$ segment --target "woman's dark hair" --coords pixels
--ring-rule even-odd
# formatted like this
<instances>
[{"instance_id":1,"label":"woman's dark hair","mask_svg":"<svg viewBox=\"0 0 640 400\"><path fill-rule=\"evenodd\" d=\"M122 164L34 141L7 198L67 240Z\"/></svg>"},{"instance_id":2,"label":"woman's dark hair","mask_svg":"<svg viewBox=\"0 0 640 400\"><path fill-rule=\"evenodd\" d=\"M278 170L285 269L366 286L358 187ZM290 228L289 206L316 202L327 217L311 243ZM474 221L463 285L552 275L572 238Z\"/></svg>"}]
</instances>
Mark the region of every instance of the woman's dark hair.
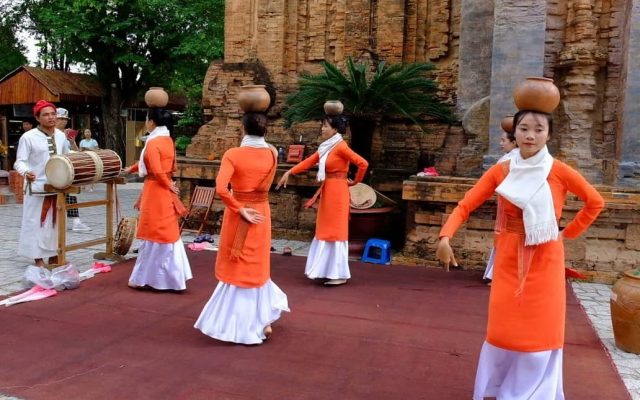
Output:
<instances>
[{"instance_id":1,"label":"woman's dark hair","mask_svg":"<svg viewBox=\"0 0 640 400\"><path fill-rule=\"evenodd\" d=\"M258 136L264 136L266 132L267 123L267 119L266 115L262 113L253 112L245 113L242 119L243 126L245 130L245 134L249 135Z\"/></svg>"},{"instance_id":2,"label":"woman's dark hair","mask_svg":"<svg viewBox=\"0 0 640 400\"><path fill-rule=\"evenodd\" d=\"M158 126L166 126L169 131L171 131L173 127L173 118L170 112L164 109L156 108L151 108L148 113L148 119L154 122Z\"/></svg>"},{"instance_id":3,"label":"woman's dark hair","mask_svg":"<svg viewBox=\"0 0 640 400\"><path fill-rule=\"evenodd\" d=\"M514 127L511 131L504 131L508 140L511 142L516 142L515 133L515 124Z\"/></svg>"},{"instance_id":4,"label":"woman's dark hair","mask_svg":"<svg viewBox=\"0 0 640 400\"><path fill-rule=\"evenodd\" d=\"M345 134L347 126L348 121L346 117L342 115L326 115L322 121L325 121L340 134Z\"/></svg>"},{"instance_id":5,"label":"woman's dark hair","mask_svg":"<svg viewBox=\"0 0 640 400\"><path fill-rule=\"evenodd\" d=\"M551 114L543 112L536 111L530 110L520 110L514 115L513 124L513 133L509 134L508 137L511 141L511 136L513 136L513 140L515 140L515 133L517 126L522 120L525 116L531 114L535 116L540 116L546 119L548 123L549 130L549 136L551 136L553 132L553 120Z\"/></svg>"}]
</instances>

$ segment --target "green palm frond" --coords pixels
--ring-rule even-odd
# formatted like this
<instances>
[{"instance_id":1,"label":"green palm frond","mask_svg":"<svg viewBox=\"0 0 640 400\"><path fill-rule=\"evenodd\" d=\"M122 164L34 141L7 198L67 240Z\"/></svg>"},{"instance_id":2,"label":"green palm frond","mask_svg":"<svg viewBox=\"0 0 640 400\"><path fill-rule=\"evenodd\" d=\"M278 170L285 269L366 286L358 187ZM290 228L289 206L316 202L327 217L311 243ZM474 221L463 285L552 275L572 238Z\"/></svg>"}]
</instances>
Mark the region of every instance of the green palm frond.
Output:
<instances>
[{"instance_id":1,"label":"green palm frond","mask_svg":"<svg viewBox=\"0 0 640 400\"><path fill-rule=\"evenodd\" d=\"M436 98L437 86L434 81L428 78L427 74L435 68L429 63L394 64L389 65L381 61L374 72L368 77L368 65L355 63L349 57L346 61L346 69L344 73L334 65L326 62L322 64L324 71L317 75L303 74L299 80L299 91L287 97L284 115L287 127L297 123L320 118L324 115L323 105L326 100L342 100L346 114L353 117L370 118L381 116L400 115L419 125L419 117L426 114L444 122L454 122L455 118L450 109Z\"/></svg>"}]
</instances>

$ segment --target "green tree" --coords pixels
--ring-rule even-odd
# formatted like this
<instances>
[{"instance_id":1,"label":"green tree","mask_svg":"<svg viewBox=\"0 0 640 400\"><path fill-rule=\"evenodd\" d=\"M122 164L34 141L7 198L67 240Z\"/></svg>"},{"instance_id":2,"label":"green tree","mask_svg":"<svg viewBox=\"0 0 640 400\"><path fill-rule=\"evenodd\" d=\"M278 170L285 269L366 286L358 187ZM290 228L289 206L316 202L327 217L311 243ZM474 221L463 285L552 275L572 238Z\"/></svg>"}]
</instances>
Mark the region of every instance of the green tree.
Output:
<instances>
[{"instance_id":1,"label":"green tree","mask_svg":"<svg viewBox=\"0 0 640 400\"><path fill-rule=\"evenodd\" d=\"M296 123L322 118L324 114L323 105L326 100L341 100L344 105L344 114L348 116L351 135L351 147L359 154L371 162L371 148L373 132L379 122L392 117L404 117L422 127L420 119L424 114L445 122L454 122L454 117L450 109L435 97L437 85L425 75L435 67L429 63L396 64L391 65L381 62L375 66L372 77L368 77L369 65L355 63L349 57L346 62L346 73L341 72L334 64L323 62L324 72L317 75L303 74L299 80L299 90L286 99L286 108L283 114L288 127Z\"/></svg>"},{"instance_id":2,"label":"green tree","mask_svg":"<svg viewBox=\"0 0 640 400\"><path fill-rule=\"evenodd\" d=\"M223 46L224 0L191 0L187 2L176 0L22 0L15 9L16 14L23 15L29 20L28 28L39 40L43 59L52 61L52 65L59 67L69 63L79 64L94 72L106 91L102 107L107 146L123 154L125 141L122 124L119 117L121 108L125 101L137 98L147 86L163 86L174 92L193 93L201 85L207 68L211 60L222 56Z\"/></svg>"},{"instance_id":3,"label":"green tree","mask_svg":"<svg viewBox=\"0 0 640 400\"><path fill-rule=\"evenodd\" d=\"M15 29L11 22L4 19L0 19L0 54L3 54L0 58L0 78L22 65L26 64L27 60L24 54L26 50L23 45L20 44L15 35Z\"/></svg>"}]
</instances>

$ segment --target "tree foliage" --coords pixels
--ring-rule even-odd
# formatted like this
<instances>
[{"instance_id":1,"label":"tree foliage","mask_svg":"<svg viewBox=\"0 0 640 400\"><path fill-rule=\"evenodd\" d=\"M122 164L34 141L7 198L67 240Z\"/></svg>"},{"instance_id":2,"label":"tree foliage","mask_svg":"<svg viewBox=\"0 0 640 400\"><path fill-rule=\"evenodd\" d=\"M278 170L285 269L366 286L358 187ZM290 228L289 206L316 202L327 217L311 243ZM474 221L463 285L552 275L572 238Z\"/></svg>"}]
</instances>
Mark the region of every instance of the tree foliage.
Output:
<instances>
[{"instance_id":1,"label":"tree foliage","mask_svg":"<svg viewBox=\"0 0 640 400\"><path fill-rule=\"evenodd\" d=\"M17 41L15 28L10 20L0 19L0 54L2 55L0 58L0 78L22 65L26 64L27 60L24 54L26 49Z\"/></svg>"},{"instance_id":2,"label":"tree foliage","mask_svg":"<svg viewBox=\"0 0 640 400\"><path fill-rule=\"evenodd\" d=\"M346 69L344 73L334 65L327 62L323 63L324 72L316 75L302 74L299 80L299 90L287 97L284 115L287 127L297 123L321 118L324 114L323 105L326 100L341 100L344 105L344 114L349 117L349 123L351 134L351 148L370 162L373 132L379 121L391 117L403 117L418 125L422 131L421 117L425 115L434 117L441 121L450 123L455 121L455 117L448 106L439 101L436 96L437 86L426 74L435 68L429 63L396 64L388 65L383 62L378 63L373 70L373 75L369 77L370 66L363 63L355 63L349 57L346 61Z\"/></svg>"},{"instance_id":3,"label":"tree foliage","mask_svg":"<svg viewBox=\"0 0 640 400\"><path fill-rule=\"evenodd\" d=\"M120 143L112 143L120 149L124 143L118 121L119 110L124 101L136 98L145 87L152 86L163 86L169 90L189 95L192 101L200 101L192 94L201 92L201 87L207 67L211 60L223 56L224 0L218 0L82 0L20 0L14 9L14 15L24 15L26 28L38 39L42 59L50 66L62 69L70 63L78 64L95 73L107 90L103 110L108 136Z\"/></svg>"},{"instance_id":4,"label":"tree foliage","mask_svg":"<svg viewBox=\"0 0 640 400\"><path fill-rule=\"evenodd\" d=\"M397 115L406 117L417 124L419 115L428 115L450 123L455 119L449 108L434 97L438 86L425 75L435 67L429 63L396 64L390 65L380 61L371 77L366 76L370 66L363 63L355 63L349 57L346 63L346 73L341 72L334 64L323 62L324 72L317 75L303 74L299 80L299 91L289 96L286 101L287 106L284 115L288 125L320 118L323 114L323 105L326 100L341 100L344 105L345 113L352 118L367 119Z\"/></svg>"}]
</instances>

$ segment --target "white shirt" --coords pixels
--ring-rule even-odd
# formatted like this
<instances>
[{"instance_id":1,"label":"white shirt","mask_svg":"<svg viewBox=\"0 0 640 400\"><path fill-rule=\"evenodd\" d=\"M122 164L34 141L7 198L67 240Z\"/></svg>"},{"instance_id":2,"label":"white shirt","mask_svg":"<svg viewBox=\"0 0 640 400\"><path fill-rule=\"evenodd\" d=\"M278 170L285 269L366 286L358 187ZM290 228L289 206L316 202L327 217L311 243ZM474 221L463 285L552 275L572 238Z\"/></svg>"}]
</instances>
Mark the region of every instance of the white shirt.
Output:
<instances>
[{"instance_id":1,"label":"white shirt","mask_svg":"<svg viewBox=\"0 0 640 400\"><path fill-rule=\"evenodd\" d=\"M95 139L91 138L89 139L82 139L80 142L79 147L82 149L95 149L99 147L98 143Z\"/></svg>"}]
</instances>

